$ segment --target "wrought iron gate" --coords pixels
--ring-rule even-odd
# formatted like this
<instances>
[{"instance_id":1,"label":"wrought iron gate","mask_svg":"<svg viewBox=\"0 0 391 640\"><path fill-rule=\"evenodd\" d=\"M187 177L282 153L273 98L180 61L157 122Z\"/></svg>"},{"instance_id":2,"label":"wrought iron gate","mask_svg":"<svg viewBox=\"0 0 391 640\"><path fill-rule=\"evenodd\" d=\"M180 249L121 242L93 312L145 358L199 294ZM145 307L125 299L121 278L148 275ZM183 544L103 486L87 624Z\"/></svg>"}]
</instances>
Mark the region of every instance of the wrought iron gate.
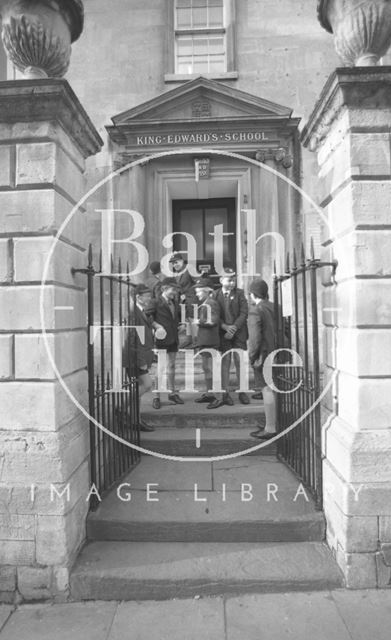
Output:
<instances>
[{"instance_id":1,"label":"wrought iron gate","mask_svg":"<svg viewBox=\"0 0 391 640\"><path fill-rule=\"evenodd\" d=\"M91 482L101 497L121 478L131 470L140 460L140 452L121 442L117 438L135 445L140 445L138 384L134 359L129 358L133 363L127 374L121 366L120 381L115 380L114 347L115 327L135 324L132 320L134 305L134 285L128 276L122 274L121 262L118 263L118 275L103 275L102 270L102 256L100 255L98 272L94 269L91 245L88 252L88 264L86 269L72 269L73 273L84 273L87 277L88 311L88 384L90 424L90 470ZM99 505L98 496L92 495L89 507L93 510ZM110 433L105 433L93 420L103 426ZM133 332L135 341L137 335ZM125 273L129 273L128 266Z\"/></svg>"},{"instance_id":2,"label":"wrought iron gate","mask_svg":"<svg viewBox=\"0 0 391 640\"><path fill-rule=\"evenodd\" d=\"M334 274L337 263L322 262L315 258L313 241L311 244L311 256L307 260L302 246L300 264L294 251L292 268L289 255L287 256L286 273L280 276L274 275L274 297L277 341L277 348L291 349L301 357L300 366L294 366L299 363L291 356L289 361L276 367L276 385L280 391L277 395L277 419L279 431L284 431L293 425L297 425L278 441L278 454L296 474L313 495L317 508L321 510L323 501L322 486L321 404L319 400L322 387L322 376L320 366L318 317L319 313L318 288L318 271L323 267L332 267Z\"/></svg>"}]
</instances>

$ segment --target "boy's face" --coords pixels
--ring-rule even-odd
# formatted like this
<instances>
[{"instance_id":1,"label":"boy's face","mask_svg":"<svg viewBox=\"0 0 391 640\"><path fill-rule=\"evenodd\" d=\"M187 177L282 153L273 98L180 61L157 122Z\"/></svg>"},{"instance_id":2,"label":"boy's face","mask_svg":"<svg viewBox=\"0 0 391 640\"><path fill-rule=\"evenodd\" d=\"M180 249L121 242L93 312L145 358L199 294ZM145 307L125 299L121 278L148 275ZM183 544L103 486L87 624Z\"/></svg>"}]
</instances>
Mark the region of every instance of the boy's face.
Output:
<instances>
[{"instance_id":1,"label":"boy's face","mask_svg":"<svg viewBox=\"0 0 391 640\"><path fill-rule=\"evenodd\" d=\"M172 264L173 268L174 271L179 272L183 270L184 268L184 260L180 259L176 259Z\"/></svg>"},{"instance_id":2,"label":"boy's face","mask_svg":"<svg viewBox=\"0 0 391 640\"><path fill-rule=\"evenodd\" d=\"M221 278L220 277L220 282L223 288L227 290L232 291L236 286L236 277L231 275L232 276L225 276Z\"/></svg>"},{"instance_id":3,"label":"boy's face","mask_svg":"<svg viewBox=\"0 0 391 640\"><path fill-rule=\"evenodd\" d=\"M151 292L146 292L144 293L136 296L136 301L143 309L151 303L152 296Z\"/></svg>"},{"instance_id":4,"label":"boy's face","mask_svg":"<svg viewBox=\"0 0 391 640\"><path fill-rule=\"evenodd\" d=\"M198 300L203 301L208 297L209 297L210 291L209 289L200 287L195 289L195 293Z\"/></svg>"},{"instance_id":5,"label":"boy's face","mask_svg":"<svg viewBox=\"0 0 391 640\"><path fill-rule=\"evenodd\" d=\"M177 294L177 290L175 287L171 286L167 287L165 287L163 292L166 297L171 300L174 300Z\"/></svg>"}]
</instances>

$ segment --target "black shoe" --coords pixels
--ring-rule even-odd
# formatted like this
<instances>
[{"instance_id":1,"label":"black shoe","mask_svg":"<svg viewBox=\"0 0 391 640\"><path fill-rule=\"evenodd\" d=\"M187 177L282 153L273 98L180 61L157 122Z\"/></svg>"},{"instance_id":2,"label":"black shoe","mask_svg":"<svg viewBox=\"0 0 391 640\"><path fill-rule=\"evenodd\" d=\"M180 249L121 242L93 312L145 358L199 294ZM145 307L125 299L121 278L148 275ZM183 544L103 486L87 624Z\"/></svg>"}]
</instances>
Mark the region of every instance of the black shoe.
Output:
<instances>
[{"instance_id":1,"label":"black shoe","mask_svg":"<svg viewBox=\"0 0 391 640\"><path fill-rule=\"evenodd\" d=\"M269 440L274 438L278 435L277 434L276 432L272 433L264 431L263 435L257 436L262 440Z\"/></svg>"},{"instance_id":2,"label":"black shoe","mask_svg":"<svg viewBox=\"0 0 391 640\"><path fill-rule=\"evenodd\" d=\"M153 432L156 430L151 426L150 426L143 421L145 420L140 419L139 424L141 433L142 432Z\"/></svg>"},{"instance_id":3,"label":"black shoe","mask_svg":"<svg viewBox=\"0 0 391 640\"><path fill-rule=\"evenodd\" d=\"M229 393L225 393L222 400L223 402L223 404L230 406L234 406L234 401L230 395Z\"/></svg>"},{"instance_id":4,"label":"black shoe","mask_svg":"<svg viewBox=\"0 0 391 640\"><path fill-rule=\"evenodd\" d=\"M207 409L216 409L221 407L224 406L225 402L223 399L215 399L214 401L210 403L207 407Z\"/></svg>"},{"instance_id":5,"label":"black shoe","mask_svg":"<svg viewBox=\"0 0 391 640\"><path fill-rule=\"evenodd\" d=\"M255 400L262 400L263 398L263 394L262 392L258 392L254 394L253 393L252 398Z\"/></svg>"},{"instance_id":6,"label":"black shoe","mask_svg":"<svg viewBox=\"0 0 391 640\"><path fill-rule=\"evenodd\" d=\"M161 402L159 398L157 397L156 396L153 400L152 404L153 408L157 410L161 408Z\"/></svg>"},{"instance_id":7,"label":"black shoe","mask_svg":"<svg viewBox=\"0 0 391 640\"><path fill-rule=\"evenodd\" d=\"M242 392L240 393L239 394L239 401L244 405L248 405L250 404L250 400L247 394L243 392Z\"/></svg>"},{"instance_id":8,"label":"black shoe","mask_svg":"<svg viewBox=\"0 0 391 640\"><path fill-rule=\"evenodd\" d=\"M215 401L216 399L216 397L205 393L201 397L194 400L195 403L211 403Z\"/></svg>"},{"instance_id":9,"label":"black shoe","mask_svg":"<svg viewBox=\"0 0 391 640\"><path fill-rule=\"evenodd\" d=\"M184 402L180 396L176 393L175 393L168 396L169 401L179 405L183 405L184 403Z\"/></svg>"},{"instance_id":10,"label":"black shoe","mask_svg":"<svg viewBox=\"0 0 391 640\"><path fill-rule=\"evenodd\" d=\"M250 433L250 436L255 438L259 438L265 434L265 430L263 426L256 431Z\"/></svg>"}]
</instances>

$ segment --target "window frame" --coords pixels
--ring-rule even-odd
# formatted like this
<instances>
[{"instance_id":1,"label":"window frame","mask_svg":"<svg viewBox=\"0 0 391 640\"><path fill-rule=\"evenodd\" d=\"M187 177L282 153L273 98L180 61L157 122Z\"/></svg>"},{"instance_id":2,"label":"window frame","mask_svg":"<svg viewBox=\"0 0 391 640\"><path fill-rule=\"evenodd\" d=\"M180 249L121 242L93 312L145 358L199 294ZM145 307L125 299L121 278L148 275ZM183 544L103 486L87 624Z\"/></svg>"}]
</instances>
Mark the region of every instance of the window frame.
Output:
<instances>
[{"instance_id":1,"label":"window frame","mask_svg":"<svg viewBox=\"0 0 391 640\"><path fill-rule=\"evenodd\" d=\"M227 17L227 0L222 0L223 12L223 24L216 27L212 26L200 27L193 26L187 27L179 27L177 23L177 11L178 7L176 6L177 0L174 0L174 25L175 33L183 31L188 32L190 31L194 32L194 31L198 32L204 30L208 32L217 29L222 29L225 31L226 27ZM209 9L208 5L205 6ZM208 0L203 0L206 2Z\"/></svg>"},{"instance_id":2,"label":"window frame","mask_svg":"<svg viewBox=\"0 0 391 640\"><path fill-rule=\"evenodd\" d=\"M235 68L235 61L236 57L235 53L235 29L236 7L236 0L223 0L223 26L179 28L177 28L177 7L176 0L166 0L168 13L168 24L166 46L166 73L164 78L165 82L181 82L193 79L201 75L210 79L233 80L238 78L238 74ZM224 53L225 59L224 70L218 71L183 73L178 71L178 39L182 36L203 36L223 35L224 39ZM194 60L192 53L192 65ZM210 63L210 59L208 59L208 67Z\"/></svg>"},{"instance_id":3,"label":"window frame","mask_svg":"<svg viewBox=\"0 0 391 640\"><path fill-rule=\"evenodd\" d=\"M207 31L206 33L195 33L194 31L178 34L176 31L175 38L175 74L192 75L199 75L205 73L227 73L227 46L225 30L219 29L219 33ZM193 44L198 38L198 36L206 38L213 38L215 35L223 37L223 50L221 55L224 57L223 64L223 68L218 70L212 71L209 70L210 65L213 60L213 54L210 54L208 51L198 55L194 53L194 45L192 53L188 56L191 60L192 70L189 74L179 71L180 60L179 56L178 47L180 39L188 38ZM198 72L193 68L198 56L204 58L208 66L208 71Z\"/></svg>"},{"instance_id":4,"label":"window frame","mask_svg":"<svg viewBox=\"0 0 391 640\"><path fill-rule=\"evenodd\" d=\"M179 60L178 45L181 38L189 37L193 44L191 58L192 71L188 74L184 73L183 75L194 75L198 73L194 69L195 60L194 47L195 40L203 38L202 36L210 38L216 35L223 35L223 56L224 54L223 68L214 73L226 73L227 71L227 51L226 22L227 4L226 0L222 0L222 6L223 12L221 25L214 27L210 26L200 27L191 26L187 27L178 27L177 19L178 17L177 9L178 11L177 0L174 0L174 59L174 70L175 74L180 74L179 67ZM203 55L206 59L208 70L206 73L213 73L209 69L211 60L209 56L209 51L204 51ZM209 9L208 0L205 0L207 10ZM191 7L190 11L195 8Z\"/></svg>"}]
</instances>

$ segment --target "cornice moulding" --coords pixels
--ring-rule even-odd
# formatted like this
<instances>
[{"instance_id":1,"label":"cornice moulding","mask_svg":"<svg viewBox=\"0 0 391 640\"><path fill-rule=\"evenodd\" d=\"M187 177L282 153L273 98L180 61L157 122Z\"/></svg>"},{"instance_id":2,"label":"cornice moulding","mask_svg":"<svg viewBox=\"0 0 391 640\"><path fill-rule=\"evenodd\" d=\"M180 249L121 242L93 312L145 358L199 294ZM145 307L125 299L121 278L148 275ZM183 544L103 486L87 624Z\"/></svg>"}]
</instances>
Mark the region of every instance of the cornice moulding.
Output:
<instances>
[{"instance_id":1,"label":"cornice moulding","mask_svg":"<svg viewBox=\"0 0 391 640\"><path fill-rule=\"evenodd\" d=\"M0 82L0 123L11 124L19 122L39 122L48 121L60 124L64 130L69 136L85 158L95 154L100 150L104 143L77 97L66 80L58 79L43 79L39 80L21 80Z\"/></svg>"}]
</instances>

